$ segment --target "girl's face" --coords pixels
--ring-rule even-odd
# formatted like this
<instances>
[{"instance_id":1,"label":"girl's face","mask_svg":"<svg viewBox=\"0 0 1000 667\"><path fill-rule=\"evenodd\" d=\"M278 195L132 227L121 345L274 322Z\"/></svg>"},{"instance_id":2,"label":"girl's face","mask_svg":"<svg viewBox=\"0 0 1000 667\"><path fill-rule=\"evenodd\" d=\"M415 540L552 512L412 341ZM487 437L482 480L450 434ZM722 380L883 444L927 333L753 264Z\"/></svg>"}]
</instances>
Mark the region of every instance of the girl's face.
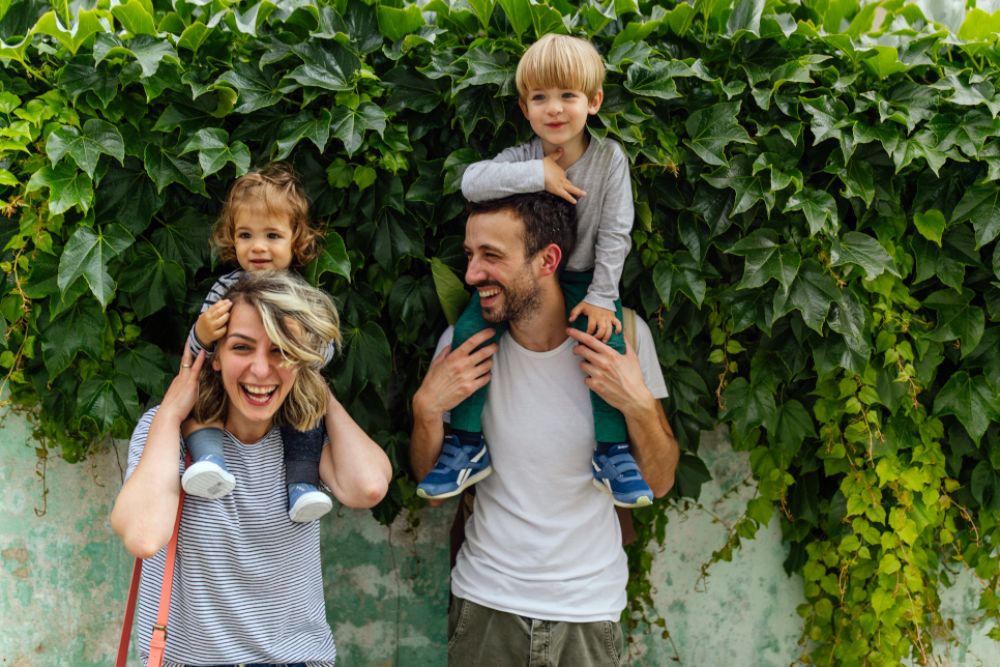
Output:
<instances>
[{"instance_id":1,"label":"girl's face","mask_svg":"<svg viewBox=\"0 0 1000 667\"><path fill-rule=\"evenodd\" d=\"M221 341L218 349L212 360L212 368L221 374L222 382L228 398L228 411L226 417L226 428L244 443L257 442L271 429L275 416L294 384L299 370L285 366L281 351L269 340L257 310L247 303L238 302L232 306L226 335Z\"/></svg>"},{"instance_id":2,"label":"girl's face","mask_svg":"<svg viewBox=\"0 0 1000 667\"><path fill-rule=\"evenodd\" d=\"M293 233L291 220L287 213L258 205L240 206L235 215L234 243L237 260L241 268L248 272L267 270L285 270L291 265L293 257Z\"/></svg>"}]
</instances>

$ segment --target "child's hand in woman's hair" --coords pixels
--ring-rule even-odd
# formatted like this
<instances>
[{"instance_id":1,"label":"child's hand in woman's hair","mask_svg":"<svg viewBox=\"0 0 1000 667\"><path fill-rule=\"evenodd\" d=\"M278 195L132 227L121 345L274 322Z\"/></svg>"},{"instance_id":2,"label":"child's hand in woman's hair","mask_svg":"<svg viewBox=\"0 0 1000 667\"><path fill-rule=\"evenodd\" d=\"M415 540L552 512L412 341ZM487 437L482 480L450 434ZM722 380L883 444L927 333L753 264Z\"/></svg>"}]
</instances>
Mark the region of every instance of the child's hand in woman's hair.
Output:
<instances>
[{"instance_id":1,"label":"child's hand in woman's hair","mask_svg":"<svg viewBox=\"0 0 1000 667\"><path fill-rule=\"evenodd\" d=\"M606 343L613 333L621 333L622 325L615 312L586 302L581 302L570 311L569 321L573 322L580 316L585 316L587 320L587 333Z\"/></svg>"},{"instance_id":2,"label":"child's hand in woman's hair","mask_svg":"<svg viewBox=\"0 0 1000 667\"><path fill-rule=\"evenodd\" d=\"M196 321L195 332L199 342L204 346L211 346L225 335L232 305L231 301L227 299L222 299L203 311Z\"/></svg>"}]
</instances>

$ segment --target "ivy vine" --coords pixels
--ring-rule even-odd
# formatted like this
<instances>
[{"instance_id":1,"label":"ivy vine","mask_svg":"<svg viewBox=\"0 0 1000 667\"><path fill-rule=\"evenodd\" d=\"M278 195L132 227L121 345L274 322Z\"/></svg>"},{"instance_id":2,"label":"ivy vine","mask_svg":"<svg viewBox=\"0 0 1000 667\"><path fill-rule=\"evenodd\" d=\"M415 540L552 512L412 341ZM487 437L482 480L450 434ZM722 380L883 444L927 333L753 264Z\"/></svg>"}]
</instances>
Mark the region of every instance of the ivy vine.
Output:
<instances>
[{"instance_id":1,"label":"ivy vine","mask_svg":"<svg viewBox=\"0 0 1000 667\"><path fill-rule=\"evenodd\" d=\"M902 0L697 0L693 3L634 0L480 0L374 1L92 0L54 6L35 0L0 1L0 300L2 385L11 406L31 414L42 447L77 461L109 437L127 437L143 406L161 395L204 293L219 270L208 253L207 234L228 183L256 163L288 158L298 166L326 232L326 247L305 275L334 296L344 316L345 351L329 378L353 415L387 448L399 475L376 517L389 522L403 506L419 507L405 469L409 423L406 406L446 318L460 300L462 201L458 188L463 167L529 136L515 104L512 72L525 46L547 31L570 31L594 40L609 65L605 103L592 131L621 141L632 161L638 213L622 294L650 320L670 386L669 415L683 449L674 496L695 498L709 475L698 454L699 433L726 423L734 448L749 452L756 494L712 561L733 559L741 543L778 515L789 552L785 567L804 578L803 661L828 665L930 664L947 627L938 596L961 565L980 579L982 621L1000 641L1000 180L1000 15L970 8L950 30ZM635 515L639 540L629 551L631 619L663 625L653 606L649 544L665 539L666 513L662 504Z\"/></svg>"}]
</instances>

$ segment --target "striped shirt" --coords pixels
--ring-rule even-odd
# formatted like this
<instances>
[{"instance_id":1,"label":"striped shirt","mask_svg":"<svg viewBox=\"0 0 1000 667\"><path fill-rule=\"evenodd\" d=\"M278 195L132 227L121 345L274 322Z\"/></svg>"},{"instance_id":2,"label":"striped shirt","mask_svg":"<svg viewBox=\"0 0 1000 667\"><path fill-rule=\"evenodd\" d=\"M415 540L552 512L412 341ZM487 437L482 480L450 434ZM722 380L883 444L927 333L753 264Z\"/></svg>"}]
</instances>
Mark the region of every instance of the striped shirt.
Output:
<instances>
[{"instance_id":1,"label":"striped shirt","mask_svg":"<svg viewBox=\"0 0 1000 667\"><path fill-rule=\"evenodd\" d=\"M186 496L179 534L164 663L166 667L244 663L305 663L310 667L331 667L337 654L326 616L320 553L320 522L294 523L288 518L285 476L280 430L274 427L260 442L244 444L227 432L223 440L227 468L238 479L235 490L218 501ZM159 602L166 548L143 563L135 634L145 664ZM130 440L126 480L140 460L156 407L141 417Z\"/></svg>"},{"instance_id":2,"label":"striped shirt","mask_svg":"<svg viewBox=\"0 0 1000 667\"><path fill-rule=\"evenodd\" d=\"M200 312L201 313L225 297L231 287L246 272L242 269L237 269L218 278L209 291L204 300ZM204 349L207 358L214 353L214 344L206 347L196 336L196 326L192 325L188 338L188 346L194 359ZM335 352L335 345L331 342L324 354L326 365L332 360Z\"/></svg>"}]
</instances>

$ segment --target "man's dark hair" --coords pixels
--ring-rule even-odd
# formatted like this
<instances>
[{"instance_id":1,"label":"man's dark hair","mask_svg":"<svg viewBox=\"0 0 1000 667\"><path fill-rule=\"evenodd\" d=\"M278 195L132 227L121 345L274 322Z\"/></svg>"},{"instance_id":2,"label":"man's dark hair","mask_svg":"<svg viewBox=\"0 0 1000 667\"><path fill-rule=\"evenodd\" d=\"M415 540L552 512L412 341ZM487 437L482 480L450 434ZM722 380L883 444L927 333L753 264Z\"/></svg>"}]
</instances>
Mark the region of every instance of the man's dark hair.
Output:
<instances>
[{"instance_id":1,"label":"man's dark hair","mask_svg":"<svg viewBox=\"0 0 1000 667\"><path fill-rule=\"evenodd\" d=\"M557 271L561 272L576 243L577 226L576 209L574 205L561 198L546 192L536 192L512 195L499 199L467 203L467 212L469 216L508 210L515 214L523 223L525 230L524 236L525 254L528 259L552 243L556 244L562 251L562 258Z\"/></svg>"}]
</instances>

